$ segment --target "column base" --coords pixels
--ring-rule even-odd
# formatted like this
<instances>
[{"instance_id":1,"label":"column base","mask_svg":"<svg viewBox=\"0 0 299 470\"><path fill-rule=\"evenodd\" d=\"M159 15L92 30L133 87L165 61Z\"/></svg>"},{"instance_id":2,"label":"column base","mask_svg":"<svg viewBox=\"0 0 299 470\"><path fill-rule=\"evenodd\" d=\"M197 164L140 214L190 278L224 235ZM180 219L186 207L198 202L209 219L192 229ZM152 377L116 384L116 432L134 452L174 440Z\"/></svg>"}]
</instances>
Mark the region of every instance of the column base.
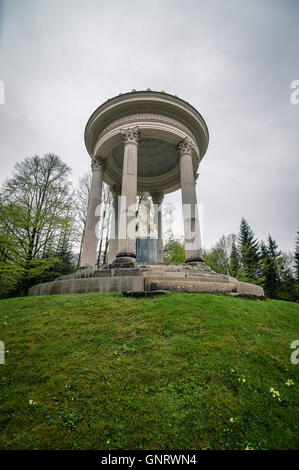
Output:
<instances>
[{"instance_id":1,"label":"column base","mask_svg":"<svg viewBox=\"0 0 299 470\"><path fill-rule=\"evenodd\" d=\"M124 258L122 257L135 258L136 260L136 255L135 253L121 252L117 254L116 257L117 258Z\"/></svg>"},{"instance_id":2,"label":"column base","mask_svg":"<svg viewBox=\"0 0 299 470\"><path fill-rule=\"evenodd\" d=\"M80 265L78 269L78 271L83 270L94 268L96 265L89 265L85 264L87 265Z\"/></svg>"},{"instance_id":3,"label":"column base","mask_svg":"<svg viewBox=\"0 0 299 470\"><path fill-rule=\"evenodd\" d=\"M198 257L194 258L190 258L186 259L185 263L200 262L204 262L204 261L201 257Z\"/></svg>"},{"instance_id":4,"label":"column base","mask_svg":"<svg viewBox=\"0 0 299 470\"><path fill-rule=\"evenodd\" d=\"M117 254L117 256L111 264L109 264L109 268L114 269L127 268L135 268L137 264L136 255L135 257L127 256L118 256Z\"/></svg>"}]
</instances>

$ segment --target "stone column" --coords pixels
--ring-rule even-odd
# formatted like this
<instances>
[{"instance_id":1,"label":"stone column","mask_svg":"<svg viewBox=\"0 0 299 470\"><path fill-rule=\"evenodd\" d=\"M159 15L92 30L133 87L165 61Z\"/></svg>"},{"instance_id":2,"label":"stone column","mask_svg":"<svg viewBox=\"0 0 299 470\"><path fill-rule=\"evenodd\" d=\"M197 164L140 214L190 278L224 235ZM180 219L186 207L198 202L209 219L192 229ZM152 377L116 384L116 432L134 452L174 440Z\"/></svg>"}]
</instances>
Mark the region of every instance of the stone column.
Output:
<instances>
[{"instance_id":1,"label":"stone column","mask_svg":"<svg viewBox=\"0 0 299 470\"><path fill-rule=\"evenodd\" d=\"M183 211L185 239L186 262L199 261L203 262L203 256L201 244L199 220L198 215L197 200L195 186L192 158L193 146L192 141L186 137L177 146L180 157L180 168L181 188Z\"/></svg>"},{"instance_id":2,"label":"stone column","mask_svg":"<svg viewBox=\"0 0 299 470\"><path fill-rule=\"evenodd\" d=\"M80 264L80 268L95 266L97 259L97 250L98 238L96 234L96 227L99 221L99 211L98 207L101 203L102 191L103 173L106 167L106 161L98 158L93 158L91 166L92 170L92 175L90 192L88 206L87 218L82 249L82 255Z\"/></svg>"},{"instance_id":3,"label":"stone column","mask_svg":"<svg viewBox=\"0 0 299 470\"><path fill-rule=\"evenodd\" d=\"M139 129L137 127L124 129L122 133L124 140L124 152L123 169L122 182L121 205L119 229L119 241L117 258L122 257L127 257L136 258L136 208L137 186L137 156L138 144L140 140L140 136Z\"/></svg>"},{"instance_id":4,"label":"stone column","mask_svg":"<svg viewBox=\"0 0 299 470\"><path fill-rule=\"evenodd\" d=\"M113 185L111 189L113 196L113 208L111 226L109 246L108 257L108 264L112 263L115 259L118 252L118 235L119 213L119 206L118 202L121 191L121 187L118 185Z\"/></svg>"},{"instance_id":5,"label":"stone column","mask_svg":"<svg viewBox=\"0 0 299 470\"><path fill-rule=\"evenodd\" d=\"M155 210L155 223L157 223L157 262L159 263L163 263L163 239L162 218L162 203L164 198L164 194L161 192L154 192L156 193L151 193L151 195Z\"/></svg>"}]
</instances>

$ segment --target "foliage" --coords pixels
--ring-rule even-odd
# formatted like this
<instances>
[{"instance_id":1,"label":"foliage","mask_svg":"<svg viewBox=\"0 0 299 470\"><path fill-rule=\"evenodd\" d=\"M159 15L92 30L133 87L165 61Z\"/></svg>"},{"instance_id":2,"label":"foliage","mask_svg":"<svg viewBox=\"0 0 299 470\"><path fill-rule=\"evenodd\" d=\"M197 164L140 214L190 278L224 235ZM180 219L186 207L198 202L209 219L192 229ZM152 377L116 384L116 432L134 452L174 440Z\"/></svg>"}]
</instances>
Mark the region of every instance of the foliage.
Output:
<instances>
[{"instance_id":1,"label":"foliage","mask_svg":"<svg viewBox=\"0 0 299 470\"><path fill-rule=\"evenodd\" d=\"M80 240L80 245L78 258L77 263L77 269L80 265L81 257L82 253L83 239L84 237L87 218L88 204L90 192L91 184L91 172L86 172L79 180L75 193L76 205L76 217L78 225L78 233Z\"/></svg>"},{"instance_id":2,"label":"foliage","mask_svg":"<svg viewBox=\"0 0 299 470\"><path fill-rule=\"evenodd\" d=\"M164 263L169 264L171 263L176 264L181 264L185 263L186 259L184 244L179 240L173 239L173 238L168 241L164 247L164 256L163 254Z\"/></svg>"},{"instance_id":3,"label":"foliage","mask_svg":"<svg viewBox=\"0 0 299 470\"><path fill-rule=\"evenodd\" d=\"M12 296L25 294L30 286L37 283L50 281L63 274L71 274L79 266L85 229L92 174L87 173L81 177L75 193L69 179L70 169L60 158L53 154L48 154L41 157L36 155L16 164L14 174L0 188L0 297ZM216 272L230 275L242 281L254 282L263 286L268 297L295 301L299 301L299 231L297 231L294 255L280 252L274 239L269 235L267 243L257 241L252 230L246 220L242 217L239 234L223 235L212 249L204 251L204 260ZM164 251L164 263L181 264L185 262L184 243L173 234L174 205L164 202L163 207L163 216L164 236L166 240ZM112 194L108 186L103 184L102 205L98 208L100 222L98 226L99 241L98 248L98 264L106 263L111 220ZM140 195L137 207L137 233L156 234L156 230L153 226L153 207L148 194ZM79 254L75 255L76 249Z\"/></svg>"},{"instance_id":4,"label":"foliage","mask_svg":"<svg viewBox=\"0 0 299 470\"><path fill-rule=\"evenodd\" d=\"M241 281L257 283L263 287L266 295L272 298L299 302L299 283L294 274L294 260L295 262L295 274L296 274L298 243L296 238L295 254L281 252L278 248L277 242L269 235L266 244L263 240L259 243L255 238L253 232L243 217L240 226L240 231L238 235L232 234L228 236L222 236L215 246L210 249L204 251L204 260L211 268L217 272L230 275ZM250 257L250 252L252 255L252 260Z\"/></svg>"},{"instance_id":5,"label":"foliage","mask_svg":"<svg viewBox=\"0 0 299 470\"><path fill-rule=\"evenodd\" d=\"M1 296L16 293L25 293L36 279L45 277L50 265L58 267L59 262L62 269L60 273L64 272L63 265L69 264L65 271L69 271L71 263L71 243L75 235L75 226L73 222L72 195L71 184L68 180L70 169L60 158L53 154L48 154L42 157L34 156L16 164L14 175L4 183L0 193L0 283L3 287Z\"/></svg>"},{"instance_id":6,"label":"foliage","mask_svg":"<svg viewBox=\"0 0 299 470\"><path fill-rule=\"evenodd\" d=\"M294 274L293 266L294 258L292 253L282 252L279 260L278 261L278 270L280 282L277 298L284 300L296 301L297 303L299 300L299 284L296 280Z\"/></svg>"},{"instance_id":7,"label":"foliage","mask_svg":"<svg viewBox=\"0 0 299 470\"><path fill-rule=\"evenodd\" d=\"M229 274L229 262L230 254L232 247L233 239L233 235L231 234L227 236L223 235L213 248L209 251L204 251L204 261L214 270L219 273L225 274Z\"/></svg>"},{"instance_id":8,"label":"foliage","mask_svg":"<svg viewBox=\"0 0 299 470\"><path fill-rule=\"evenodd\" d=\"M278 246L275 240L274 241L269 234L267 246L262 241L261 248L261 275L263 278L263 285L265 294L271 298L277 298L278 293L280 285L279 270L278 266L279 264L281 252L278 250Z\"/></svg>"},{"instance_id":9,"label":"foliage","mask_svg":"<svg viewBox=\"0 0 299 470\"><path fill-rule=\"evenodd\" d=\"M254 234L246 220L242 217L238 238L239 244L239 248L241 260L241 270L245 279L253 282L257 280L258 276L259 260L260 260L259 251L259 242L255 239Z\"/></svg>"},{"instance_id":10,"label":"foliage","mask_svg":"<svg viewBox=\"0 0 299 470\"><path fill-rule=\"evenodd\" d=\"M298 397L299 367L290 363L291 345L298 332L299 306L294 303L271 300L262 301L203 294L185 294L175 293L168 296L142 299L125 298L118 294L90 294L47 296L0 300L1 339L6 344L6 364L1 368L0 405L0 449L158 449L294 449L298 447Z\"/></svg>"},{"instance_id":11,"label":"foliage","mask_svg":"<svg viewBox=\"0 0 299 470\"><path fill-rule=\"evenodd\" d=\"M109 242L109 235L111 222L112 204L112 192L107 184L103 183L102 196L101 204L99 208L99 219L100 221L98 229L98 235L99 239L98 250L97 263L98 265L107 263L108 250Z\"/></svg>"},{"instance_id":12,"label":"foliage","mask_svg":"<svg viewBox=\"0 0 299 470\"><path fill-rule=\"evenodd\" d=\"M232 240L230 256L229 265L229 269L231 276L236 277L237 277L240 269L240 254L238 249L236 239L237 241L237 236L234 234L232 234Z\"/></svg>"}]
</instances>

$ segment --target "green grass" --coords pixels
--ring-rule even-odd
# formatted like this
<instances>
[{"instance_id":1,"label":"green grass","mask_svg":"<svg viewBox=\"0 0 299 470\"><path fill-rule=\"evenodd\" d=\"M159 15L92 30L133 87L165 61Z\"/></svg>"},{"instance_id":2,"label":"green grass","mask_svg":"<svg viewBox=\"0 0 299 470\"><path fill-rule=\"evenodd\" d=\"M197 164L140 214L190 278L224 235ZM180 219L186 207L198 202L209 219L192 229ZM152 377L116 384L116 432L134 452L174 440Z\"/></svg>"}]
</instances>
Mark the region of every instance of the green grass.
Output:
<instances>
[{"instance_id":1,"label":"green grass","mask_svg":"<svg viewBox=\"0 0 299 470\"><path fill-rule=\"evenodd\" d=\"M175 293L168 296L143 299L124 298L119 294L93 294L49 296L9 299L0 301L0 340L4 341L6 349L6 364L0 366L0 448L5 449L246 449L283 449L298 448L298 379L299 365L290 364L290 343L298 338L299 304L280 301L263 301L212 295ZM270 386L280 392L280 401L270 393ZM288 386L284 383L291 378L295 385Z\"/></svg>"}]
</instances>

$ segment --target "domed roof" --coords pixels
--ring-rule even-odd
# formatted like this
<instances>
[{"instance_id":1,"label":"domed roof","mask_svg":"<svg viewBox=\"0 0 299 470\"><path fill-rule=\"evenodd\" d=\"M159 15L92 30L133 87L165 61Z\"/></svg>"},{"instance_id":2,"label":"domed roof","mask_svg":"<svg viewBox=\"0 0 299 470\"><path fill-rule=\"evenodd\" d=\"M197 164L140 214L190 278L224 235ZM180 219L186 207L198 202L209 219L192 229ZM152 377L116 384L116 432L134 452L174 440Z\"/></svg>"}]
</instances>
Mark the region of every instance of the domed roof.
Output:
<instances>
[{"instance_id":1,"label":"domed roof","mask_svg":"<svg viewBox=\"0 0 299 470\"><path fill-rule=\"evenodd\" d=\"M97 156L107 160L108 166L103 179L109 184L121 184L123 157L123 142L121 136L121 130L127 127L138 126L141 136L141 141L138 146L138 192L163 190L166 194L180 187L179 160L175 145L186 136L194 142L193 168L195 172L207 149L209 138L208 129L204 120L198 111L190 104L176 96L148 89L144 91L134 91L119 95L108 100L96 109L88 121L85 130L85 142L88 152L92 157Z\"/></svg>"}]
</instances>

